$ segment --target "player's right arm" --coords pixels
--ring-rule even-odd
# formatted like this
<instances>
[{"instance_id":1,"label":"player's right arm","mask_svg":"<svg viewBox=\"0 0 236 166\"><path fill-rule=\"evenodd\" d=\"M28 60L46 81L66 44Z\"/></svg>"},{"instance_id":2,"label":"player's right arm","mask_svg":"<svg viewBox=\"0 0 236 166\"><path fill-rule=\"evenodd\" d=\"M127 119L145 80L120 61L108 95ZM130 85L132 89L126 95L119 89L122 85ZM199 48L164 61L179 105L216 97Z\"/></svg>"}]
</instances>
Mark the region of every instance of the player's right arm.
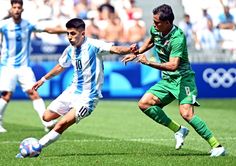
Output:
<instances>
[{"instance_id":1,"label":"player's right arm","mask_svg":"<svg viewBox=\"0 0 236 166\"><path fill-rule=\"evenodd\" d=\"M137 56L137 54L141 54L152 48L154 45L153 39L150 37L146 39L144 43L135 53Z\"/></svg>"},{"instance_id":2,"label":"player's right arm","mask_svg":"<svg viewBox=\"0 0 236 166\"><path fill-rule=\"evenodd\" d=\"M52 34L57 34L66 33L66 29L61 28L63 27L58 26L51 28L52 27L48 27L44 29L44 33L45 32Z\"/></svg>"},{"instance_id":3,"label":"player's right arm","mask_svg":"<svg viewBox=\"0 0 236 166\"><path fill-rule=\"evenodd\" d=\"M132 61L139 55L137 54L141 54L145 52L154 46L154 43L151 37L149 38L147 38L144 43L139 49L137 45L138 44L132 44L130 47L130 49L133 54L131 54L124 56L124 59L123 57L122 62L126 63L125 64L130 61Z\"/></svg>"},{"instance_id":4,"label":"player's right arm","mask_svg":"<svg viewBox=\"0 0 236 166\"><path fill-rule=\"evenodd\" d=\"M63 70L64 72L64 68L59 64L58 63L55 67L44 76L34 84L32 88L33 90L37 90L41 85L48 80L53 77L60 74Z\"/></svg>"}]
</instances>

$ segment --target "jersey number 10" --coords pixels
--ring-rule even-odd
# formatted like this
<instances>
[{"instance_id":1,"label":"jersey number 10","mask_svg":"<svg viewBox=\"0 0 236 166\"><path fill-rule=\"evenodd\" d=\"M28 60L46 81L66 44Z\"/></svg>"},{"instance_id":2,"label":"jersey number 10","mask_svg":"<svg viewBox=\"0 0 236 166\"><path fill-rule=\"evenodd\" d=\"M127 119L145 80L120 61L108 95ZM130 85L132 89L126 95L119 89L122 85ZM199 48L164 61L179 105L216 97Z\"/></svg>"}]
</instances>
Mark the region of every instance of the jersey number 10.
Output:
<instances>
[{"instance_id":1,"label":"jersey number 10","mask_svg":"<svg viewBox=\"0 0 236 166\"><path fill-rule=\"evenodd\" d=\"M80 59L78 60L76 60L76 69L82 69L82 64Z\"/></svg>"}]
</instances>

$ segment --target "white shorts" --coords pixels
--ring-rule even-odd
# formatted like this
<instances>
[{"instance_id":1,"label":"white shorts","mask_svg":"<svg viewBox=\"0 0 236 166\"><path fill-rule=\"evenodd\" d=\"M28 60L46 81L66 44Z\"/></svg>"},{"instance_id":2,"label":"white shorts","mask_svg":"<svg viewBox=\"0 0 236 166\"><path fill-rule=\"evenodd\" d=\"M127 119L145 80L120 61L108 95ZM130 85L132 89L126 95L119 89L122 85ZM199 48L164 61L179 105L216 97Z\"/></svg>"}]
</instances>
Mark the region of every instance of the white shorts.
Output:
<instances>
[{"instance_id":1,"label":"white shorts","mask_svg":"<svg viewBox=\"0 0 236 166\"><path fill-rule=\"evenodd\" d=\"M73 92L75 91L71 88L67 88L65 91L54 100L53 100L47 108L47 109L60 115L63 116L66 114L73 108L76 110L76 121L77 123L82 119L89 115L95 108L99 100L98 98L88 98L90 97L86 93L78 94Z\"/></svg>"},{"instance_id":2,"label":"white shorts","mask_svg":"<svg viewBox=\"0 0 236 166\"><path fill-rule=\"evenodd\" d=\"M24 92L32 88L32 87L36 81L35 76L31 68L29 67L20 67L16 68L12 67L3 66L1 67L0 78L0 91L7 91L14 92L14 91L18 82Z\"/></svg>"}]
</instances>

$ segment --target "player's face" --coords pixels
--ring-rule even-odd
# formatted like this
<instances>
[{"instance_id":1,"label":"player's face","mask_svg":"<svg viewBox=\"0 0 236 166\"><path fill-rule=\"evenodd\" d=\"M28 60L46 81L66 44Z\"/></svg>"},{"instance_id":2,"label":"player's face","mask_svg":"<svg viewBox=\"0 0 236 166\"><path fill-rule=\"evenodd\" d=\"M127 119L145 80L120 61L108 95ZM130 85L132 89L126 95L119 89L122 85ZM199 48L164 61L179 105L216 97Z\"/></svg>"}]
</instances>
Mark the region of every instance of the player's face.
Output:
<instances>
[{"instance_id":1,"label":"player's face","mask_svg":"<svg viewBox=\"0 0 236 166\"><path fill-rule=\"evenodd\" d=\"M12 16L14 20L18 20L21 19L21 15L23 11L23 9L22 5L18 3L14 3L11 8L11 12L10 10L11 14L11 16Z\"/></svg>"},{"instance_id":2,"label":"player's face","mask_svg":"<svg viewBox=\"0 0 236 166\"><path fill-rule=\"evenodd\" d=\"M160 14L159 16L159 14L155 14L154 16L153 14L153 23L156 30L160 32L164 33L170 30L170 26L171 27L173 26L168 22L170 21L163 21L159 19Z\"/></svg>"},{"instance_id":3,"label":"player's face","mask_svg":"<svg viewBox=\"0 0 236 166\"><path fill-rule=\"evenodd\" d=\"M84 30L80 30L73 28L68 28L67 31L67 35L68 39L71 44L71 45L79 47L83 42L85 37L85 32Z\"/></svg>"}]
</instances>

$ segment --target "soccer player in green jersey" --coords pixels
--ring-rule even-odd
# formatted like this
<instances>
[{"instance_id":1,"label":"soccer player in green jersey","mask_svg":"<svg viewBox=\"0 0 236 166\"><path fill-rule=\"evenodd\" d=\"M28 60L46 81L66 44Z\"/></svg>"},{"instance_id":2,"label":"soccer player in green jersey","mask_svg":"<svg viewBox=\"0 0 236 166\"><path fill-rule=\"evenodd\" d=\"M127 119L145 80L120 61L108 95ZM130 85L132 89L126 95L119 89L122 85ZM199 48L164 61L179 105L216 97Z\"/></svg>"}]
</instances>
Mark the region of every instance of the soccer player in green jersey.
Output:
<instances>
[{"instance_id":1,"label":"soccer player in green jersey","mask_svg":"<svg viewBox=\"0 0 236 166\"><path fill-rule=\"evenodd\" d=\"M194 114L194 106L199 106L199 104L196 100L197 92L197 88L195 82L195 74L189 62L185 36L182 30L173 24L174 16L172 9L169 5L164 4L153 9L153 24L150 29L151 36L147 39L141 47L137 49L136 45L131 45L132 51L135 53L126 56L121 60L126 63L135 59L138 58L138 62L151 67L162 71L162 80L153 86L143 95L138 104L139 108L149 117L158 123L164 125L175 133L176 145L176 150L180 149L183 145L185 137L188 135L189 131L186 127L182 126L167 116L163 110L164 107L176 99L179 101L179 110L180 114L195 130L198 134L208 142L212 149L210 157L216 157L225 155L225 149L213 135L212 131L207 126L205 122L198 116ZM143 53L154 46L161 63L149 61Z\"/></svg>"}]
</instances>

